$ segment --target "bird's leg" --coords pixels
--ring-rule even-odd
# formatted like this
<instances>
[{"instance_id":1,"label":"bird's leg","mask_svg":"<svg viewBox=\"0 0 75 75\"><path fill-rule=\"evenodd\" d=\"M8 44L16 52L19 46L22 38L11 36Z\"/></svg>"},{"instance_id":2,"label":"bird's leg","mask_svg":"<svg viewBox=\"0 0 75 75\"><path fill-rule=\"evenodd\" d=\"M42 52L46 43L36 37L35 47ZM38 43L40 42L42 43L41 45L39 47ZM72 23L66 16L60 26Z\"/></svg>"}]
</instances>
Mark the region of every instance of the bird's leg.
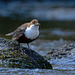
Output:
<instances>
[{"instance_id":1,"label":"bird's leg","mask_svg":"<svg viewBox=\"0 0 75 75\"><path fill-rule=\"evenodd\" d=\"M28 48L30 51L29 43L27 43Z\"/></svg>"},{"instance_id":2,"label":"bird's leg","mask_svg":"<svg viewBox=\"0 0 75 75\"><path fill-rule=\"evenodd\" d=\"M20 44L19 42L18 45L18 49L22 51Z\"/></svg>"},{"instance_id":3,"label":"bird's leg","mask_svg":"<svg viewBox=\"0 0 75 75\"><path fill-rule=\"evenodd\" d=\"M30 50L30 54L31 56L31 51L29 45L29 43L27 43L28 49Z\"/></svg>"}]
</instances>

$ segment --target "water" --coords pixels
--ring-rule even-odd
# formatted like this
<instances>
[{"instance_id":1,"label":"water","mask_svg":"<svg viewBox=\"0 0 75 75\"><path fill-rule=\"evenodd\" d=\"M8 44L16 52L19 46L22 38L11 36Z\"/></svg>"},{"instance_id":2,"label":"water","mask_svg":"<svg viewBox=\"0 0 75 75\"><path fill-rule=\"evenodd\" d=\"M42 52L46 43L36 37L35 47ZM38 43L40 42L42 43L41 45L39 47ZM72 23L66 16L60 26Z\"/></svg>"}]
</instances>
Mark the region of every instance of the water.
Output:
<instances>
[{"instance_id":1,"label":"water","mask_svg":"<svg viewBox=\"0 0 75 75\"><path fill-rule=\"evenodd\" d=\"M67 58L55 59L51 59L50 62L54 65L54 69L67 70L74 70L75 72L75 55L71 56Z\"/></svg>"},{"instance_id":2,"label":"water","mask_svg":"<svg viewBox=\"0 0 75 75\"><path fill-rule=\"evenodd\" d=\"M5 34L11 32L17 28L17 27L26 22L28 22L34 18L38 18L40 21L41 26L40 27L40 34L39 39L30 44L31 49L35 50L37 52L43 56L45 56L49 53L51 49L54 49L63 48L63 45L67 44L72 43L75 41L75 20L74 22L75 18L75 9L74 7L72 8L67 8L66 6L66 9L64 4L64 8L62 7L63 5L62 3L62 6L60 6L60 3L56 4L54 4L50 5L50 3L46 4L44 2L41 6L41 3L31 4L32 3L28 4L23 4L25 3L21 4L20 2L16 2L15 5L13 1L12 3L4 4L6 5L0 4L1 8L0 6L0 36L6 38L10 39L12 37L5 37ZM75 75L75 53L69 56L65 57L63 57L60 59L56 58L58 59L49 59L48 61L53 65L53 69L52 70L50 69L28 69L14 68L10 68L0 67L0 75ZM0 44L0 51L2 47L2 49L5 49L8 48L1 43ZM25 47L27 46L25 44L21 44ZM75 49L75 47L73 51L74 53ZM72 6L72 4L74 5L74 3L71 3ZM66 5L69 6L69 4ZM36 8L31 8L34 7ZM65 20L67 21L62 21ZM60 7L58 7L59 5ZM0 62L1 64L1 60ZM44 10L41 10L42 9ZM36 11L33 11L34 10Z\"/></svg>"},{"instance_id":3,"label":"water","mask_svg":"<svg viewBox=\"0 0 75 75\"><path fill-rule=\"evenodd\" d=\"M44 69L42 70L42 69L34 69L34 70L29 70L29 69L11 69L11 70L8 68L8 69L1 69L1 70L4 70L2 72L0 72L1 75L74 75L75 73L74 71L69 71L69 70L65 71L64 70L62 71L62 70L46 70L46 69ZM5 72L7 72L5 73ZM71 72L73 72L71 73ZM73 74L72 74L73 73Z\"/></svg>"}]
</instances>

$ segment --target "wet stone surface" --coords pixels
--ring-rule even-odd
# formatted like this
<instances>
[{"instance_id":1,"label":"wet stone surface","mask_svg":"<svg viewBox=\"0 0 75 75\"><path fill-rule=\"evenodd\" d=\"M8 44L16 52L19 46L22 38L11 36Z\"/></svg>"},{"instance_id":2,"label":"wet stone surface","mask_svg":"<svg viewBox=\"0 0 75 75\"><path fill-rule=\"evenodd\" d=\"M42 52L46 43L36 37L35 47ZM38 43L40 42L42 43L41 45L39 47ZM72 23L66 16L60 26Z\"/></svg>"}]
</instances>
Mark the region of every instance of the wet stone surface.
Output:
<instances>
[{"instance_id":1,"label":"wet stone surface","mask_svg":"<svg viewBox=\"0 0 75 75\"><path fill-rule=\"evenodd\" d=\"M35 68L46 69L51 69L52 67L52 65L48 62L40 55L34 51L33 50L29 50L26 48L21 46L19 49L18 46L17 42L11 41L6 39L0 38L0 67L5 67L20 68L27 68L31 69Z\"/></svg>"}]
</instances>

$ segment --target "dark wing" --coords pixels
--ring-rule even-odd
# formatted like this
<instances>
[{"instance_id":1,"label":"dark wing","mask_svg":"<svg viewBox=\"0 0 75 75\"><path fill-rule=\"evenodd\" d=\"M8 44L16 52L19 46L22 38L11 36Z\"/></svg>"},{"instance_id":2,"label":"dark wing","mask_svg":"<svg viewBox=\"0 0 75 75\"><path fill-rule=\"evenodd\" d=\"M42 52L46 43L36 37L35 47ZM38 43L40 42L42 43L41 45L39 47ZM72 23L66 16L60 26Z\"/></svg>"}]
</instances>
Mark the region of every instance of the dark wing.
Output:
<instances>
[{"instance_id":1,"label":"dark wing","mask_svg":"<svg viewBox=\"0 0 75 75\"><path fill-rule=\"evenodd\" d=\"M13 35L12 40L18 40L20 36L21 37L23 35L27 27L27 24L24 24L19 27L14 31L12 37Z\"/></svg>"}]
</instances>

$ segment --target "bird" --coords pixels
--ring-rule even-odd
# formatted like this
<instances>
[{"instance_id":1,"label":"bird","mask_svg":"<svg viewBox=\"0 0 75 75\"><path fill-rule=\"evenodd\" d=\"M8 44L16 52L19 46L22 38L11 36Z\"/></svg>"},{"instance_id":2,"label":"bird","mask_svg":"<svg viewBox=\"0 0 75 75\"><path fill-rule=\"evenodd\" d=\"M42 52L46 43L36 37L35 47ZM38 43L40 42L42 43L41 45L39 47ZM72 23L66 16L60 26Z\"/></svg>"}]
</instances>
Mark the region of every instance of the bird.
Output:
<instances>
[{"instance_id":1,"label":"bird","mask_svg":"<svg viewBox=\"0 0 75 75\"><path fill-rule=\"evenodd\" d=\"M17 41L20 47L20 43L26 43L28 47L28 49L30 49L29 44L30 43L37 39L39 36L39 28L40 24L38 20L37 19L33 19L32 21L25 23L20 26L14 31L7 34L5 35L8 36L12 36L12 39L10 40Z\"/></svg>"}]
</instances>

